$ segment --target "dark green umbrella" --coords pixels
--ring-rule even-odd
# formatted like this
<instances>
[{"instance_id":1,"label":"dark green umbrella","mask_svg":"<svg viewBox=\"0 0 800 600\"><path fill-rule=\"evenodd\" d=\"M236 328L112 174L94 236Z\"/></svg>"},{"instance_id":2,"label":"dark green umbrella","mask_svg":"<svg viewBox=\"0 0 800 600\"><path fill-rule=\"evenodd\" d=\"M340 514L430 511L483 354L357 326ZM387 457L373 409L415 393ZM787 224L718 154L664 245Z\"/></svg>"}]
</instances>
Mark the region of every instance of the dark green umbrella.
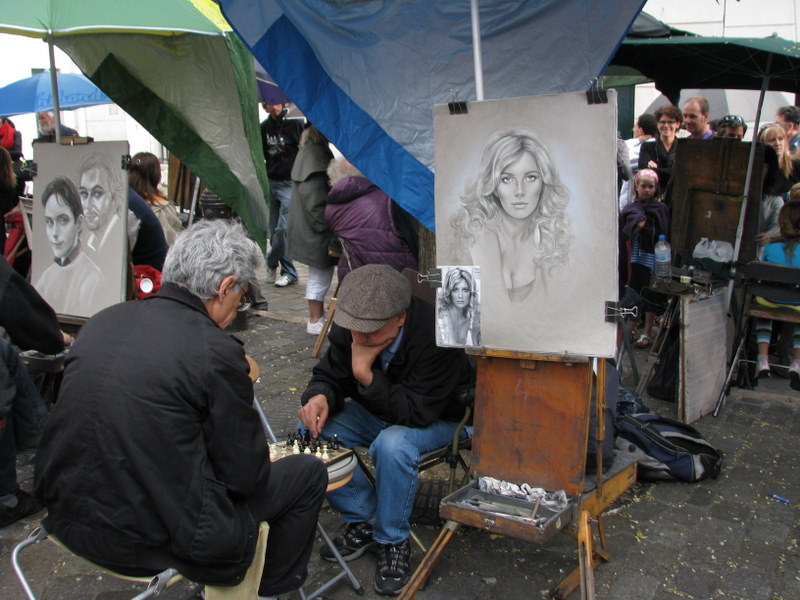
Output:
<instances>
[{"instance_id":1,"label":"dark green umbrella","mask_svg":"<svg viewBox=\"0 0 800 600\"><path fill-rule=\"evenodd\" d=\"M681 88L704 88L769 90L800 93L800 44L775 36L763 38L730 38L689 35L674 35L666 37L626 37L611 62L612 66L633 68L647 78L655 82L656 87L673 102L677 103Z\"/></svg>"}]
</instances>

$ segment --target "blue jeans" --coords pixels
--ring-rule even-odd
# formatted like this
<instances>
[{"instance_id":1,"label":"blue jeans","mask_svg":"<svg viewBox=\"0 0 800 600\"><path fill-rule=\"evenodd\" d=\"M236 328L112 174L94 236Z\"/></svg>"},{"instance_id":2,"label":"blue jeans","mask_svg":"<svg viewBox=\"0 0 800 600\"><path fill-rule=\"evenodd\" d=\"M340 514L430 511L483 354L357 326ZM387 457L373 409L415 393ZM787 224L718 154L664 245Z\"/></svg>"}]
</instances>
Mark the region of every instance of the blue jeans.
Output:
<instances>
[{"instance_id":1,"label":"blue jeans","mask_svg":"<svg viewBox=\"0 0 800 600\"><path fill-rule=\"evenodd\" d=\"M298 277L296 269L290 258L286 255L288 219L292 190L292 180L285 181L269 180L272 197L270 212L270 219L272 226L270 242L271 248L266 258L268 268L274 270L280 265L280 274L285 275L292 281L297 281Z\"/></svg>"},{"instance_id":2,"label":"blue jeans","mask_svg":"<svg viewBox=\"0 0 800 600\"><path fill-rule=\"evenodd\" d=\"M344 522L373 522L373 539L382 544L397 544L408 538L410 531L409 519L413 510L418 480L418 462L421 454L449 444L458 423L446 421L438 421L427 427L419 428L391 424L378 418L356 401L347 400L343 411L327 421L321 436L331 440L335 434L344 447L368 446L376 471L376 484L374 488L360 468L355 469L352 480L346 485L327 494L327 498L331 507L340 512Z\"/></svg>"}]
</instances>

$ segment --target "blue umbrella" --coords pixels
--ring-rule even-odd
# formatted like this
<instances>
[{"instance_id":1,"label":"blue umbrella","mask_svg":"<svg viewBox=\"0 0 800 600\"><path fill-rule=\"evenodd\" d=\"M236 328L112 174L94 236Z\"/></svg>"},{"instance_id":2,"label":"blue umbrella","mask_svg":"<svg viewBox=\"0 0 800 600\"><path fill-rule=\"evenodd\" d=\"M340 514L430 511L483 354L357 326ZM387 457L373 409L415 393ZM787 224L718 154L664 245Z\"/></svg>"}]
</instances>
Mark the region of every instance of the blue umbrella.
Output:
<instances>
[{"instance_id":1,"label":"blue umbrella","mask_svg":"<svg viewBox=\"0 0 800 600\"><path fill-rule=\"evenodd\" d=\"M0 115L7 116L44 111L53 110L53 96L49 72L43 72L9 84L0 89ZM57 78L59 108L63 110L113 103L114 102L82 74L58 73Z\"/></svg>"}]
</instances>

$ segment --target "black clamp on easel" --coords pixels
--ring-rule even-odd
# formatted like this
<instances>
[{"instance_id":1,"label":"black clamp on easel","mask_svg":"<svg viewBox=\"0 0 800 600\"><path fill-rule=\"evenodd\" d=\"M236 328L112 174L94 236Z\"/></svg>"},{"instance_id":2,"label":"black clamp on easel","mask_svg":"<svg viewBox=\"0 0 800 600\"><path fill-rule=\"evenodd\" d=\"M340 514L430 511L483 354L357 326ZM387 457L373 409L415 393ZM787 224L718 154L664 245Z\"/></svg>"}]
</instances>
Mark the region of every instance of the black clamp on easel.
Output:
<instances>
[{"instance_id":1,"label":"black clamp on easel","mask_svg":"<svg viewBox=\"0 0 800 600\"><path fill-rule=\"evenodd\" d=\"M608 103L608 95L605 89L599 86L599 78L594 78L591 82L590 86L586 93L588 104L604 104Z\"/></svg>"}]
</instances>

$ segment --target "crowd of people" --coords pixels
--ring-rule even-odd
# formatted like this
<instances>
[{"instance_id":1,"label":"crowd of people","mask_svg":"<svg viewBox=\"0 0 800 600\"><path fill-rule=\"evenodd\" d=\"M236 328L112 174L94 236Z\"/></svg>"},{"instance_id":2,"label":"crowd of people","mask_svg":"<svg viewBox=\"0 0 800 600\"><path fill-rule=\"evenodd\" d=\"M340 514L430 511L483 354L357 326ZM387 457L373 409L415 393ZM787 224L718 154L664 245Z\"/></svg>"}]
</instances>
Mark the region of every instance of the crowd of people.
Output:
<instances>
[{"instance_id":1,"label":"crowd of people","mask_svg":"<svg viewBox=\"0 0 800 600\"><path fill-rule=\"evenodd\" d=\"M621 183L619 196L620 216L620 297L627 296L644 307L644 317L639 327L635 327L632 333L634 346L646 348L652 344L654 317L664 299L648 290L650 278L655 266L655 245L660 235L670 238L673 171L679 136L697 140L720 138L744 139L748 126L743 116L730 114L715 120L710 120L710 107L707 98L696 96L687 99L681 108L671 105L660 106L653 115L643 114L638 117L634 129L634 137L624 142L633 179ZM760 175L762 192L756 241L762 260L770 260L767 248L772 243L786 238L780 226L780 215L794 185L800 182L800 154L797 149L800 142L800 108L785 105L776 112L774 120L759 127L757 138L763 145L764 169ZM798 372L798 365L794 362L791 369Z\"/></svg>"},{"instance_id":2,"label":"crowd of people","mask_svg":"<svg viewBox=\"0 0 800 600\"><path fill-rule=\"evenodd\" d=\"M118 303L97 313L84 324L69 351L58 397L47 419L43 401L21 367L12 346L0 343L7 384L0 392L0 528L46 507L45 527L74 552L98 564L128 575L152 574L170 566L197 582L221 585L239 584L254 558L259 522L269 523L268 550L258 595L273 598L303 585L323 497L341 516L344 530L331 542L346 561L377 550L374 588L379 594L398 595L411 575L410 518L418 482L419 456L451 441L463 411L459 393L475 381L471 362L461 346L479 344L477 286L473 271L453 267L446 275L438 309L414 295L403 269L417 269L418 247L413 219L344 156L335 156L322 131L288 116L285 105L267 105L262 137L272 202L269 251L265 257L236 220L201 220L185 231L160 191L160 161L149 152L134 155L128 175L127 205L137 229L131 243L133 264L148 264L160 272L161 289L140 302ZM325 467L313 457L298 454L273 463L253 400L253 383L243 346L225 332L256 280L256 271L264 259L269 279L279 289L299 282L294 260L308 265L306 331L316 335L330 315L329 346L311 373L296 416L309 435L367 449L377 470L374 483L358 468L348 483L330 492ZM1 323L17 347L58 353L70 339L60 332L51 305L79 278L80 286L102 286L102 273L89 268L119 224L123 204L114 195L109 167L90 155L75 179L55 177L40 196L54 259L35 288L0 260L0 318L10 314L5 307L24 305L17 323ZM743 138L748 125L736 114L711 122L707 100L693 96L680 108L669 105L637 118L633 138L624 144L632 177L620 190L620 282L637 295L646 297L659 236L669 236L672 174L681 127L694 139ZM558 258L568 193L548 155L531 132L513 130L499 134L487 142L476 181L491 191L464 200L462 219L499 219L546 202L552 219L536 231L537 251ZM758 238L765 260L800 268L800 173L792 143L800 138L800 112L791 106L758 132L765 149L763 225ZM37 443L34 496L19 489L13 461L17 448ZM769 374L770 322L758 322L758 374ZM651 344L657 303L650 302L634 342L641 348ZM790 385L800 390L800 328L795 327ZM536 272L505 286L510 298L525 296ZM5 159L9 151L0 148L0 189L17 185ZM335 313L325 316L324 301L336 274L339 283ZM499 168L527 199L510 205ZM526 180L532 162L542 171L542 179ZM93 276L66 277L67 270L80 268ZM336 555L325 545L321 558L335 561ZM75 295L92 298L96 291L81 288ZM470 227L470 234L480 239L481 227Z\"/></svg>"}]
</instances>

